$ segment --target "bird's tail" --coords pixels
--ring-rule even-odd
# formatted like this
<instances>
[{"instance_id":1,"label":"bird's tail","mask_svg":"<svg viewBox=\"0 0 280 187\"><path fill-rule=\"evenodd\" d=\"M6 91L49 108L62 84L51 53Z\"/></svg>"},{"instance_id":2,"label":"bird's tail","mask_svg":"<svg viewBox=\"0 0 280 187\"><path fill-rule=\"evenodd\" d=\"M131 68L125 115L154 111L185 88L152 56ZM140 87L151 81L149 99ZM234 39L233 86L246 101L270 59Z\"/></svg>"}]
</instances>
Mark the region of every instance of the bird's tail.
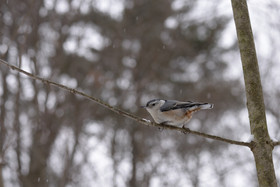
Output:
<instances>
[{"instance_id":1,"label":"bird's tail","mask_svg":"<svg viewBox=\"0 0 280 187\"><path fill-rule=\"evenodd\" d=\"M214 106L214 104L206 103L202 103L204 104L200 104L199 108L200 106L200 109L212 109Z\"/></svg>"}]
</instances>

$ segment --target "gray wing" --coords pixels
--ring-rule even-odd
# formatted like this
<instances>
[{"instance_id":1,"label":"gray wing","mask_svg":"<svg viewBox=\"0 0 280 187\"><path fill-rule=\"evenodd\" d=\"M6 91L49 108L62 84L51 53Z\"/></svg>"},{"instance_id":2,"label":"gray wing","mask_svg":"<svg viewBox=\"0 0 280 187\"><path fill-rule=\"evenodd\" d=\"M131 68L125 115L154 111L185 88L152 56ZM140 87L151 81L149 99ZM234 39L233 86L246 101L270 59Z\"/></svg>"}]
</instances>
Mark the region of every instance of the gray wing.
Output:
<instances>
[{"instance_id":1,"label":"gray wing","mask_svg":"<svg viewBox=\"0 0 280 187\"><path fill-rule=\"evenodd\" d=\"M161 112L172 110L183 108L187 110L187 109L192 107L196 105L198 105L201 103L190 102L192 101L182 102L174 100L167 100L160 108Z\"/></svg>"}]
</instances>

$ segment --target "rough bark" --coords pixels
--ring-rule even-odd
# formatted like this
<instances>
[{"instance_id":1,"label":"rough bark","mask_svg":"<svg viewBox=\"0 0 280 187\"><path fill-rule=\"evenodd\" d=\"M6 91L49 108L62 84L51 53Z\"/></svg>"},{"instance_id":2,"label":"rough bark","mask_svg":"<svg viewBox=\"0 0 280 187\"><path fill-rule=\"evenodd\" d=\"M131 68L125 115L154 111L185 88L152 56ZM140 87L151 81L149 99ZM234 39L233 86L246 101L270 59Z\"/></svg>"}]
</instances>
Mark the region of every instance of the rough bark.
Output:
<instances>
[{"instance_id":1,"label":"rough bark","mask_svg":"<svg viewBox=\"0 0 280 187\"><path fill-rule=\"evenodd\" d=\"M7 87L6 76L7 78L7 73L3 72L1 77L3 88L3 93L1 99L2 100L0 108L0 187L4 187L3 169L4 167L5 162L4 158L5 160L4 154L5 156L4 149L4 144L6 133L5 120L6 122L6 113L5 104L8 96Z\"/></svg>"},{"instance_id":2,"label":"rough bark","mask_svg":"<svg viewBox=\"0 0 280 187\"><path fill-rule=\"evenodd\" d=\"M254 155L259 185L261 187L276 187L277 185L274 168L272 156L273 145L268 133L262 89L259 70L258 64L252 31L250 21L247 4L246 0L232 0L232 5L237 34L241 57L243 69L246 92L247 104L249 115L251 133L254 137L254 146L252 147L252 151Z\"/></svg>"}]
</instances>

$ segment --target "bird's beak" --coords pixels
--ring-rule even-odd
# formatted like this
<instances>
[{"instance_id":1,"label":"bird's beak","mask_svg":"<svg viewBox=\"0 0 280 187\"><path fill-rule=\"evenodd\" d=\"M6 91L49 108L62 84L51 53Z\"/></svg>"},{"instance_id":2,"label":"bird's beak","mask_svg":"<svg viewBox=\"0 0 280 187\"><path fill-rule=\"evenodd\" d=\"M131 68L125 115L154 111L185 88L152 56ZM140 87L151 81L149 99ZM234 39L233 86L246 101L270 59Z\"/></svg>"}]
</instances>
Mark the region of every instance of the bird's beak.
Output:
<instances>
[{"instance_id":1,"label":"bird's beak","mask_svg":"<svg viewBox=\"0 0 280 187\"><path fill-rule=\"evenodd\" d=\"M146 108L146 106L139 106L142 108Z\"/></svg>"}]
</instances>

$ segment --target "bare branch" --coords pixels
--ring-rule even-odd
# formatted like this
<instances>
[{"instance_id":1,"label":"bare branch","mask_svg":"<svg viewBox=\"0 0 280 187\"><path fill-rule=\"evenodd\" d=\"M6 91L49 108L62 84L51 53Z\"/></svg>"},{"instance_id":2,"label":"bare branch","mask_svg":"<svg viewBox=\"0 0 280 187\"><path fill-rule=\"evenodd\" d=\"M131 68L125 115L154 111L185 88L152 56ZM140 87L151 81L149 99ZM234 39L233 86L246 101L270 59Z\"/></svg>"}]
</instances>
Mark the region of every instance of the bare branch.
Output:
<instances>
[{"instance_id":1,"label":"bare branch","mask_svg":"<svg viewBox=\"0 0 280 187\"><path fill-rule=\"evenodd\" d=\"M198 131L194 131L187 128L182 128L174 126L162 124L158 124L150 121L151 120L144 119L122 110L118 108L112 106L94 97L88 95L82 92L77 90L55 82L48 80L32 74L21 69L15 66L10 64L4 60L0 59L0 62L5 65L12 69L22 73L28 76L33 79L38 80L46 84L54 86L68 91L74 94L76 94L84 97L118 114L131 119L145 125L149 126L153 126L165 129L174 130L179 131L185 134L189 133L193 134L210 139L219 141L231 144L250 147L252 146L252 142L245 142L233 140L217 136L204 133Z\"/></svg>"},{"instance_id":2,"label":"bare branch","mask_svg":"<svg viewBox=\"0 0 280 187\"><path fill-rule=\"evenodd\" d=\"M225 142L231 144L233 144L238 145L251 147L252 146L251 142L245 142L233 140L225 138L218 136L212 135L205 133L204 133L197 131L191 130L188 128L182 128L169 125L164 125L151 122L149 122L155 124L152 126L159 126L164 128L168 128L168 129L180 131L185 134L188 133L193 134L210 139Z\"/></svg>"},{"instance_id":3,"label":"bare branch","mask_svg":"<svg viewBox=\"0 0 280 187\"><path fill-rule=\"evenodd\" d=\"M278 142L274 142L272 143L274 147L277 146L279 146L280 145L280 141L276 141Z\"/></svg>"}]
</instances>

